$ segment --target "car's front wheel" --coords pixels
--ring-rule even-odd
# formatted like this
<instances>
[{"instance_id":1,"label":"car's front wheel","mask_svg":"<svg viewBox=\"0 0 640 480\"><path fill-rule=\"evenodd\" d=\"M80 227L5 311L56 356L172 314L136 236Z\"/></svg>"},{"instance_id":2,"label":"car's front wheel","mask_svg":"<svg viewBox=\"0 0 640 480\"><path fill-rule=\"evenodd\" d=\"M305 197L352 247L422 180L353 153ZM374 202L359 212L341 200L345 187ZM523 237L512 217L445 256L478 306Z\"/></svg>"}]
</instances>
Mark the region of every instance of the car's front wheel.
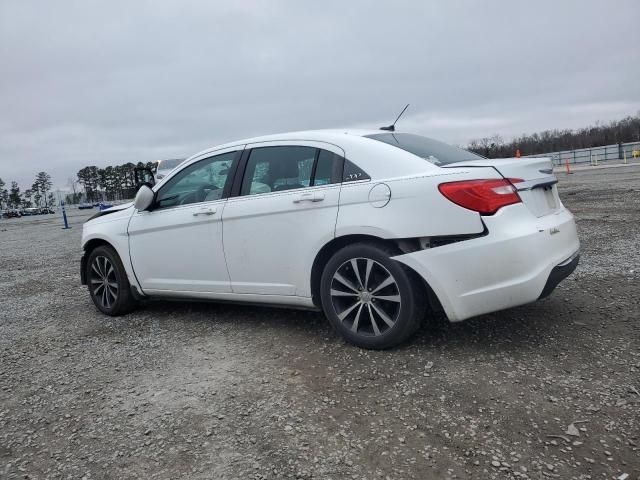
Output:
<instances>
[{"instance_id":1,"label":"car's front wheel","mask_svg":"<svg viewBox=\"0 0 640 480\"><path fill-rule=\"evenodd\" d=\"M332 324L348 342L364 348L381 349L392 347L404 341L416 331L425 315L425 295L413 273L401 264L390 258L393 253L381 245L358 243L344 248L335 253L326 265L321 280L321 299L324 312Z\"/></svg>"},{"instance_id":2,"label":"car's front wheel","mask_svg":"<svg viewBox=\"0 0 640 480\"><path fill-rule=\"evenodd\" d=\"M87 263L86 279L92 301L101 312L111 316L117 316L130 312L137 304L131 294L129 281L119 256L112 247L104 245L98 247L91 251Z\"/></svg>"}]
</instances>

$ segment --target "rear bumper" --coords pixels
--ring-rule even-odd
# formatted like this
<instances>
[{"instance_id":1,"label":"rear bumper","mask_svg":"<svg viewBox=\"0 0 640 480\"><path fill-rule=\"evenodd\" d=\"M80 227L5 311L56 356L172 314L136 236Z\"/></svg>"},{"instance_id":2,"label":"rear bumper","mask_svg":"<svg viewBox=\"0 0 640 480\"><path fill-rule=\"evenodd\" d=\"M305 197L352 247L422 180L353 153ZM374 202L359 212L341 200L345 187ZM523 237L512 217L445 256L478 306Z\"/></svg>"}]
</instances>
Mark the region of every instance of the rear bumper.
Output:
<instances>
[{"instance_id":1,"label":"rear bumper","mask_svg":"<svg viewBox=\"0 0 640 480\"><path fill-rule=\"evenodd\" d=\"M455 321L532 302L549 294L557 284L574 270L578 262L579 242L574 219L570 212L564 208L554 214L536 219L521 203L501 209L496 215L483 218L489 233L485 236L448 245L392 257L407 265L424 278L434 291L449 319Z\"/></svg>"},{"instance_id":2,"label":"rear bumper","mask_svg":"<svg viewBox=\"0 0 640 480\"><path fill-rule=\"evenodd\" d=\"M549 296L560 282L570 275L576 268L579 262L580 255L577 251L572 257L553 268L549 276L541 294L540 293L539 299Z\"/></svg>"}]
</instances>

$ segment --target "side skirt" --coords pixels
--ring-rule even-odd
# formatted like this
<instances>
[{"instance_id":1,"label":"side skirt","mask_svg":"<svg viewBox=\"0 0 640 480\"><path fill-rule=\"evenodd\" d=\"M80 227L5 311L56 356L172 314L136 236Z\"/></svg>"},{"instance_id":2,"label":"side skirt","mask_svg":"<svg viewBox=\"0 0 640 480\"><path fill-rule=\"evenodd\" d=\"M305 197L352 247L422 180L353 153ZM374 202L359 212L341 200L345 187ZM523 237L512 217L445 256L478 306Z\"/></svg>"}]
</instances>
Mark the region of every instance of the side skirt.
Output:
<instances>
[{"instance_id":1,"label":"side skirt","mask_svg":"<svg viewBox=\"0 0 640 480\"><path fill-rule=\"evenodd\" d=\"M319 312L322 310L315 305L310 297L271 295L265 295L226 293L186 292L182 291L180 292L157 290L146 290L143 300L184 301L192 301L222 303L237 304L281 308L286 308Z\"/></svg>"}]
</instances>

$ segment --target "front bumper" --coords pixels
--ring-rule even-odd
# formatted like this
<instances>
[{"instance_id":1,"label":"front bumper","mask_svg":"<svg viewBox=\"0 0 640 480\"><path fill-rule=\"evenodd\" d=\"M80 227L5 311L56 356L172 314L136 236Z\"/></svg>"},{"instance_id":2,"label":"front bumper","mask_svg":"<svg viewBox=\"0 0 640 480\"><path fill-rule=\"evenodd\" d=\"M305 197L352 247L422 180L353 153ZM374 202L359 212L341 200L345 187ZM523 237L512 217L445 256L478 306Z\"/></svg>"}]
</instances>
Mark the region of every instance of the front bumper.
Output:
<instances>
[{"instance_id":1,"label":"front bumper","mask_svg":"<svg viewBox=\"0 0 640 480\"><path fill-rule=\"evenodd\" d=\"M422 250L394 257L398 261L407 265L424 278L438 298L449 320L458 321L479 315L529 303L549 294L557 284L574 270L578 263L579 242L574 219L571 213L564 208L553 214L538 218L531 215L524 205L516 204L502 209L493 216L483 218L489 232L486 236L434 248Z\"/></svg>"}]
</instances>

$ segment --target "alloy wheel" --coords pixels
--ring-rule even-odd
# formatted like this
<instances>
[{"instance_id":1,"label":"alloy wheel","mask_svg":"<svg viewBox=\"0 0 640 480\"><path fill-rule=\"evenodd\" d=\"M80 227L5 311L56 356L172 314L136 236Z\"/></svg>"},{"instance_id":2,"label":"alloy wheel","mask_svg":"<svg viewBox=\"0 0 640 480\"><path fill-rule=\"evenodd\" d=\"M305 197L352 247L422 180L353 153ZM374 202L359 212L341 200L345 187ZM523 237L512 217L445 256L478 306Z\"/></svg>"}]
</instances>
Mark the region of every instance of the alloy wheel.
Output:
<instances>
[{"instance_id":1,"label":"alloy wheel","mask_svg":"<svg viewBox=\"0 0 640 480\"><path fill-rule=\"evenodd\" d=\"M342 324L356 334L368 336L381 336L394 326L399 316L402 302L398 285L394 277L383 265L376 261L368 258L353 258L345 262L338 268L333 276L331 283L330 297L335 311Z\"/></svg>"},{"instance_id":2,"label":"alloy wheel","mask_svg":"<svg viewBox=\"0 0 640 480\"><path fill-rule=\"evenodd\" d=\"M115 270L110 260L104 256L96 256L91 266L90 288L94 296L99 302L103 308L108 309L112 308L118 297L119 288Z\"/></svg>"}]
</instances>

